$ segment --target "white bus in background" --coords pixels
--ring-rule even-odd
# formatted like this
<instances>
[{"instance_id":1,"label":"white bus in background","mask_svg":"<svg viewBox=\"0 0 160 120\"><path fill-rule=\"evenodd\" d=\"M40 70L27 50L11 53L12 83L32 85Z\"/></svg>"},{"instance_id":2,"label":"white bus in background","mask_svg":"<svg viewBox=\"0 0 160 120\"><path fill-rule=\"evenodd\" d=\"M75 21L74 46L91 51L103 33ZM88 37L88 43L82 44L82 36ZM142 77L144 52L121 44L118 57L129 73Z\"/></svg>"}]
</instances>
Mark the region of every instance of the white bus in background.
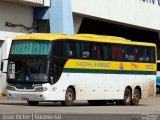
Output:
<instances>
[{"instance_id":1,"label":"white bus in background","mask_svg":"<svg viewBox=\"0 0 160 120\"><path fill-rule=\"evenodd\" d=\"M160 61L157 61L157 72L156 85L156 90L158 91L156 91L159 95L160 91Z\"/></svg>"}]
</instances>

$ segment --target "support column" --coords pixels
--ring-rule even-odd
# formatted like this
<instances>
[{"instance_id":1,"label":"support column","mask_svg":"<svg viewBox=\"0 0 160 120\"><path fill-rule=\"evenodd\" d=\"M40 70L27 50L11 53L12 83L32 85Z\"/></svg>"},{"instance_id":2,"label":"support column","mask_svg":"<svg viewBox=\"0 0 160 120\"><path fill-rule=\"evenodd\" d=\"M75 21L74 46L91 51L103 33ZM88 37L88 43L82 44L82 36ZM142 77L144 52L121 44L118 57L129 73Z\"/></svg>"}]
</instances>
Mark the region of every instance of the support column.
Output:
<instances>
[{"instance_id":1,"label":"support column","mask_svg":"<svg viewBox=\"0 0 160 120\"><path fill-rule=\"evenodd\" d=\"M71 6L71 0L51 0L51 4L50 8L44 7L46 8L41 7L37 8L39 7L34 8L34 20L49 20L49 23L50 33L60 33L67 34L71 35L74 34L73 18ZM43 31L43 30L44 29L40 30ZM39 27L42 28L44 27Z\"/></svg>"},{"instance_id":2,"label":"support column","mask_svg":"<svg viewBox=\"0 0 160 120\"><path fill-rule=\"evenodd\" d=\"M71 1L69 0L51 0L50 16L49 20L50 22L50 32L53 33L62 33L71 35L74 34L73 19L72 11L71 6Z\"/></svg>"}]
</instances>

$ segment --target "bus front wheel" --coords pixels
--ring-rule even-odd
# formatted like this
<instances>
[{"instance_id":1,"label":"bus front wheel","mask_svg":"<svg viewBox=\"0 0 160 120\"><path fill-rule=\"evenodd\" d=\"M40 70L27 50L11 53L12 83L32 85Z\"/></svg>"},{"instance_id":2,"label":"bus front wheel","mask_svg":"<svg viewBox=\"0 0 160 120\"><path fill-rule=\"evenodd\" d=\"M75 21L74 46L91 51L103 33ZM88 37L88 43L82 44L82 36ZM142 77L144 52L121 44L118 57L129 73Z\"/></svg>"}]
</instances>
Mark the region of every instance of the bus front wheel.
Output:
<instances>
[{"instance_id":1,"label":"bus front wheel","mask_svg":"<svg viewBox=\"0 0 160 120\"><path fill-rule=\"evenodd\" d=\"M38 105L39 103L39 101L27 101L29 105L34 106Z\"/></svg>"},{"instance_id":2,"label":"bus front wheel","mask_svg":"<svg viewBox=\"0 0 160 120\"><path fill-rule=\"evenodd\" d=\"M67 106L72 106L73 105L74 97L74 92L72 88L68 88L65 95L65 101L62 102L62 105Z\"/></svg>"},{"instance_id":3,"label":"bus front wheel","mask_svg":"<svg viewBox=\"0 0 160 120\"><path fill-rule=\"evenodd\" d=\"M132 96L131 91L129 88L126 88L124 92L124 97L123 104L126 105L130 105L132 100Z\"/></svg>"}]
</instances>

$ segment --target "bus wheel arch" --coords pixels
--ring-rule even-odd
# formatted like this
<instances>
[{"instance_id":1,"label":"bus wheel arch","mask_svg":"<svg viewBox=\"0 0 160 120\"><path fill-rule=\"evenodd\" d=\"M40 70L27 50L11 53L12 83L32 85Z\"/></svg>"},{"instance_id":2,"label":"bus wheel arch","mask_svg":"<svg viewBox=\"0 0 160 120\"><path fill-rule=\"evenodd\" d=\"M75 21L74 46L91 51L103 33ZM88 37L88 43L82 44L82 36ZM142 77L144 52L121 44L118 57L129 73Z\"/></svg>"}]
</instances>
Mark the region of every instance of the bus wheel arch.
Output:
<instances>
[{"instance_id":1,"label":"bus wheel arch","mask_svg":"<svg viewBox=\"0 0 160 120\"><path fill-rule=\"evenodd\" d=\"M136 86L133 92L133 95L131 104L134 105L138 105L139 101L141 98L141 88L138 86Z\"/></svg>"},{"instance_id":2,"label":"bus wheel arch","mask_svg":"<svg viewBox=\"0 0 160 120\"><path fill-rule=\"evenodd\" d=\"M67 106L72 106L75 99L76 94L75 93L75 88L73 86L69 86L66 91L65 98L65 99L66 100L62 101L62 105Z\"/></svg>"}]
</instances>

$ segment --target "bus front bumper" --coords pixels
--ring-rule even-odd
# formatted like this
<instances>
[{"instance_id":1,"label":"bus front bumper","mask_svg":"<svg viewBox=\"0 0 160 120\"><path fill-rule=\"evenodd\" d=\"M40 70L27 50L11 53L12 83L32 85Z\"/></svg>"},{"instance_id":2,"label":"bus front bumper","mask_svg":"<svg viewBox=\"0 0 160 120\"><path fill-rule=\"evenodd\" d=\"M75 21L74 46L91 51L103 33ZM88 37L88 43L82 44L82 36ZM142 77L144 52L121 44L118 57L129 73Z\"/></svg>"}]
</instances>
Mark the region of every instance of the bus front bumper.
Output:
<instances>
[{"instance_id":1,"label":"bus front bumper","mask_svg":"<svg viewBox=\"0 0 160 120\"><path fill-rule=\"evenodd\" d=\"M47 91L43 92L23 92L15 91L7 90L7 94L6 94L8 99L13 100L18 100L33 101L45 101L49 100L49 95Z\"/></svg>"}]
</instances>

